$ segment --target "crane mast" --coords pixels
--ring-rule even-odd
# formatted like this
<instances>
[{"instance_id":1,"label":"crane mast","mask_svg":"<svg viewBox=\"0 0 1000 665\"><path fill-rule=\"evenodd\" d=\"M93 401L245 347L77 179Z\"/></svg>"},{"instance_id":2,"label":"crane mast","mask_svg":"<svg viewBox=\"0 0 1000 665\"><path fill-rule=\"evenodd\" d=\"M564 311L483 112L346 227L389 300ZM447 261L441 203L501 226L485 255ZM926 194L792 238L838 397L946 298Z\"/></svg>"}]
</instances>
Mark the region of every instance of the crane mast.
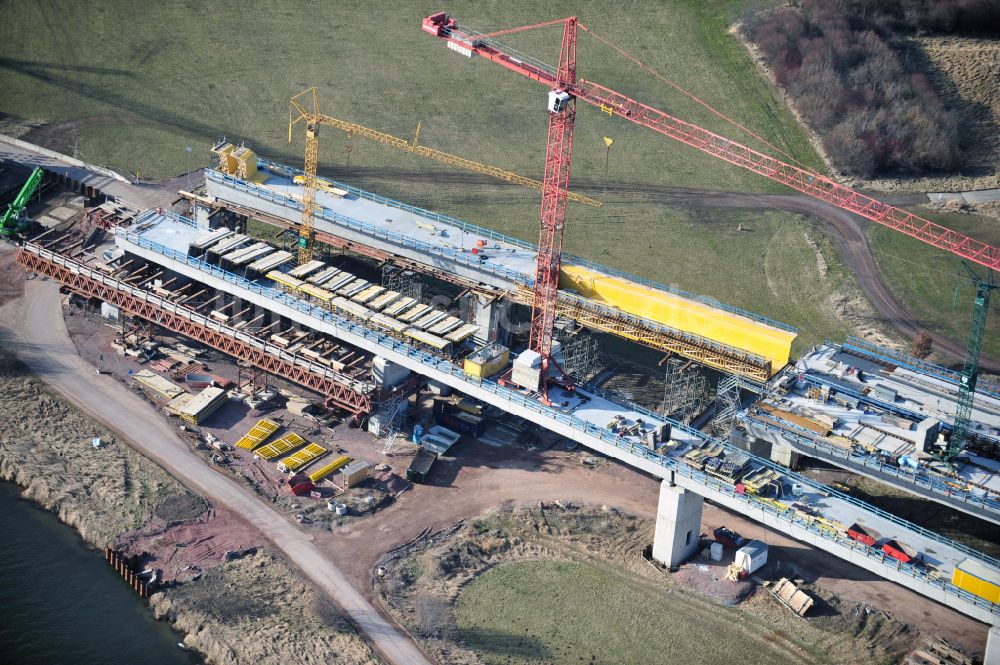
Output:
<instances>
[{"instance_id":1,"label":"crane mast","mask_svg":"<svg viewBox=\"0 0 1000 665\"><path fill-rule=\"evenodd\" d=\"M968 274L976 289L970 332L967 342L967 349L959 384L958 398L955 421L944 456L949 461L961 451L968 437L974 399L978 378L979 361L988 311L991 292L1000 287L993 279L992 270L984 280L965 262L962 266Z\"/></svg>"},{"instance_id":2,"label":"crane mast","mask_svg":"<svg viewBox=\"0 0 1000 665\"><path fill-rule=\"evenodd\" d=\"M532 308L529 347L540 355L540 386L543 402L548 402L548 369L554 364L551 357L565 223L575 117L575 98L565 91L576 81L576 59L577 19L573 17L565 20L557 78L548 96L549 123L542 196L540 232L538 245L535 280L532 295Z\"/></svg>"},{"instance_id":3,"label":"crane mast","mask_svg":"<svg viewBox=\"0 0 1000 665\"><path fill-rule=\"evenodd\" d=\"M297 264L303 265L312 260L313 247L315 235L314 223L315 201L317 186L318 156L319 145L318 130L320 117L317 88L313 87L290 99L289 116L288 141L292 141L292 127L302 119L306 124L306 141L301 222L299 228ZM301 97L311 95L312 107L311 111L302 105ZM298 117L293 118L294 112L298 112Z\"/></svg>"}]
</instances>

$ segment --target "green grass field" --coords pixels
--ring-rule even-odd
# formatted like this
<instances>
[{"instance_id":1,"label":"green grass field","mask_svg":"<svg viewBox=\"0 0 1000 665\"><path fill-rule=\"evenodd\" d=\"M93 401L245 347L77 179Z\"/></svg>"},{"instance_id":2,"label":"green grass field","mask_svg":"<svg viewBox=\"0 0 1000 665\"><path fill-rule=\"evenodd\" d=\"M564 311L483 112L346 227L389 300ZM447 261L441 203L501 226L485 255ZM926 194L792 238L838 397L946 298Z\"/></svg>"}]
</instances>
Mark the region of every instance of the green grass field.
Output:
<instances>
[{"instance_id":1,"label":"green grass field","mask_svg":"<svg viewBox=\"0 0 1000 665\"><path fill-rule=\"evenodd\" d=\"M501 565L483 574L464 589L457 603L456 616L462 640L486 665L552 663L684 663L688 665L742 663L800 663L802 659L783 650L766 625L735 609L702 606L705 601L678 597L652 585L642 584L585 564L537 561ZM702 639L713 634L718 639Z\"/></svg>"},{"instance_id":2,"label":"green grass field","mask_svg":"<svg viewBox=\"0 0 1000 665\"><path fill-rule=\"evenodd\" d=\"M879 269L887 283L893 285L896 297L932 329L964 343L968 336L975 291L970 281L960 277L968 274L961 267L959 258L882 227L874 227L868 231ZM917 214L930 218L953 229L994 245L1000 245L1000 222L994 219L961 213L936 213L931 217L922 210L915 210ZM1000 317L997 313L1000 297L994 297L984 336L983 353L995 358L1000 357ZM985 269L975 266L981 276L986 277Z\"/></svg>"},{"instance_id":3,"label":"green grass field","mask_svg":"<svg viewBox=\"0 0 1000 665\"><path fill-rule=\"evenodd\" d=\"M547 121L542 87L486 61L462 58L419 29L421 18L439 8L438 3L345 2L320 4L226 3L172 3L146 6L117 0L67 3L6 3L0 28L0 59L5 93L0 96L0 125L53 124L51 148L144 177L165 178L210 163L209 145L220 137L246 142L263 156L291 164L302 163L302 135L287 144L287 98L314 84L320 89L322 111L406 137L422 119L421 143L536 177L541 176ZM857 290L830 250L824 252L832 277L820 281L799 219L780 213L695 212L612 191L601 210L571 203L566 239L568 251L775 318L801 328L800 347L852 331L830 315L826 304L834 290ZM461 22L483 31L550 20L574 12L582 22L804 162L818 167L819 160L794 121L728 28L750 0L650 0L619 6L593 0L539 4L522 0L497 3L480 0L453 10ZM739 191L780 191L779 186L620 119L583 107L578 113L573 180L599 185L604 182L604 135L616 140L610 154L609 181ZM369 189L534 241L537 237L538 193L531 190L454 183L442 166L357 139L345 178ZM586 33L580 33L579 74L750 145L753 140L603 46ZM558 51L558 28L510 35L510 44L552 63ZM345 168L347 137L331 128L322 133L321 170ZM45 138L45 127L25 136ZM753 231L734 233L737 222Z\"/></svg>"}]
</instances>

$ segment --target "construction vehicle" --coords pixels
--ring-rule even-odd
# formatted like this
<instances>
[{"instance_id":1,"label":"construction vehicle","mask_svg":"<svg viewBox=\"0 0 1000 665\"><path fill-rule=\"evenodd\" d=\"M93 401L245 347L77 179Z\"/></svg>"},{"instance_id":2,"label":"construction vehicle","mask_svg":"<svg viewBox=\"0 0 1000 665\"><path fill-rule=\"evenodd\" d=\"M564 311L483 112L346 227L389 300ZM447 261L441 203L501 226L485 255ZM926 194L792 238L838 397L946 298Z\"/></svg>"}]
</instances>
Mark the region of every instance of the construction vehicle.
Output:
<instances>
[{"instance_id":1,"label":"construction vehicle","mask_svg":"<svg viewBox=\"0 0 1000 665\"><path fill-rule=\"evenodd\" d=\"M478 56L538 82L548 88L549 125L536 274L532 295L530 350L541 356L541 390L543 403L547 403L547 387L556 313L576 104L578 99L611 116L618 116L830 204L944 250L991 270L1000 269L1000 249L859 193L811 169L793 165L660 111L607 87L577 77L577 27L645 69L652 70L609 41L596 35L574 17L502 30L486 34L462 27L443 11L422 19L422 31L445 41L449 49L471 59ZM957 443L963 443L967 433L989 291L979 279L975 312L956 415ZM496 40L499 36L534 29L562 25L562 43L557 67L529 58ZM952 456L958 451L951 445L944 455ZM755 139L774 147L752 132ZM706 104L717 116L726 117ZM690 97L695 96L672 84ZM730 120L744 131L750 131Z\"/></svg>"},{"instance_id":2,"label":"construction vehicle","mask_svg":"<svg viewBox=\"0 0 1000 665\"><path fill-rule=\"evenodd\" d=\"M19 217L38 188L45 174L41 167L36 167L32 172L22 188L0 220L0 237L9 238L25 235L31 228L33 224Z\"/></svg>"}]
</instances>

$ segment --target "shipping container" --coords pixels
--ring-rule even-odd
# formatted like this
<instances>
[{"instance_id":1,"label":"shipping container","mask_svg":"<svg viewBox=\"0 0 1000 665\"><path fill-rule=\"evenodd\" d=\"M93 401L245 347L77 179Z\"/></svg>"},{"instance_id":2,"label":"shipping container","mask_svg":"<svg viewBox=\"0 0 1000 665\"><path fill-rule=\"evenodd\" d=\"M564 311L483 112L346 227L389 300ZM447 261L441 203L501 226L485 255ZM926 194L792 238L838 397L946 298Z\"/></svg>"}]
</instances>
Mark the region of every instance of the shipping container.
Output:
<instances>
[{"instance_id":1,"label":"shipping container","mask_svg":"<svg viewBox=\"0 0 1000 665\"><path fill-rule=\"evenodd\" d=\"M767 563L768 555L768 546L763 542L756 540L751 540L738 550L737 550L734 561L736 565L740 566L747 575L752 574L761 568Z\"/></svg>"},{"instance_id":2,"label":"shipping container","mask_svg":"<svg viewBox=\"0 0 1000 665\"><path fill-rule=\"evenodd\" d=\"M451 412L444 410L439 417L440 423L448 428L472 438L477 438L482 436L484 429L483 419L464 412Z\"/></svg>"},{"instance_id":3,"label":"shipping container","mask_svg":"<svg viewBox=\"0 0 1000 665\"><path fill-rule=\"evenodd\" d=\"M952 583L956 586L994 604L1000 604L1000 570L988 566L972 559L964 559L953 572Z\"/></svg>"},{"instance_id":4,"label":"shipping container","mask_svg":"<svg viewBox=\"0 0 1000 665\"><path fill-rule=\"evenodd\" d=\"M351 488L359 485L369 478L370 472L370 466L368 462L364 460L356 460L346 466L340 471L344 481L345 488Z\"/></svg>"}]
</instances>

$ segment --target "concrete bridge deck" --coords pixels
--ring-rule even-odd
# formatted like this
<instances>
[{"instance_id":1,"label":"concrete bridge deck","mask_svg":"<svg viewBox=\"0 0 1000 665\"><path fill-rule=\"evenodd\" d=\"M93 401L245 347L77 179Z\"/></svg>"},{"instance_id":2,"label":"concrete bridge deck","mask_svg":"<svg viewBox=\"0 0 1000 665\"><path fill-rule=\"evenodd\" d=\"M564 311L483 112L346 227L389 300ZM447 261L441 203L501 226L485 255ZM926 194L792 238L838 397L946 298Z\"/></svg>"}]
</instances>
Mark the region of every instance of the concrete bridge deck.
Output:
<instances>
[{"instance_id":1,"label":"concrete bridge deck","mask_svg":"<svg viewBox=\"0 0 1000 665\"><path fill-rule=\"evenodd\" d=\"M420 349L342 315L296 297L263 283L248 280L145 237L143 233L120 228L116 233L116 244L127 252L210 287L219 289L302 325L330 335L573 440L589 448L725 506L791 536L850 561L874 573L901 584L979 620L995 625L1000 624L1000 607L970 594L950 584L952 570L960 561L970 557L1000 569L997 560L787 470L765 459L753 458L753 464L770 467L782 474L785 482L798 488L797 502L808 507L820 520L785 503L738 492L735 486L691 467L681 460L682 454L708 436L672 422L672 443L654 451L636 439L613 434L606 426L612 415L619 414L628 421L641 416L646 423L666 422L659 416L582 389L579 394L588 398L583 405L577 399L565 408L543 406L535 397L465 374L454 361ZM928 566L904 564L848 538L843 532L824 526L824 520L847 526L857 522L887 538L892 538L921 553ZM192 237L199 232L191 226Z\"/></svg>"}]
</instances>

